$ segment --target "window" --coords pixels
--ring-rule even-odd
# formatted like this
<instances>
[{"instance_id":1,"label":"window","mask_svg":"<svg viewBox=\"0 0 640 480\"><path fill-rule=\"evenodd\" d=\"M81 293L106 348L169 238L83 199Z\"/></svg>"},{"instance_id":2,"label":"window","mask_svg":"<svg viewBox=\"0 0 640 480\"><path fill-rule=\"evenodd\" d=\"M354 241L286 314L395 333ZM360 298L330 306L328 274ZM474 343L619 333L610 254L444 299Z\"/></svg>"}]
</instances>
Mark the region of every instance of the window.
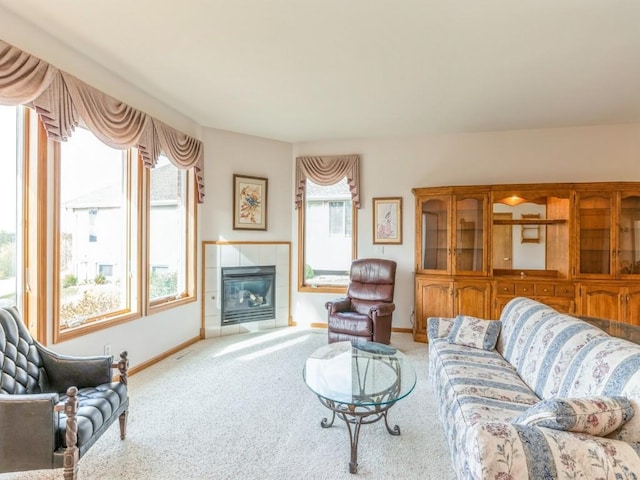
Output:
<instances>
[{"instance_id":1,"label":"window","mask_svg":"<svg viewBox=\"0 0 640 480\"><path fill-rule=\"evenodd\" d=\"M140 162L133 159L133 152L114 149L104 144L86 129L79 128L67 142L54 144L58 153L55 164L57 213L55 242L56 248L55 276L58 280L56 287L55 306L59 329L54 334L54 341L58 341L57 333L64 334L81 326L128 318L139 313L138 301L139 277L136 260L138 201L136 176Z\"/></svg>"},{"instance_id":2,"label":"window","mask_svg":"<svg viewBox=\"0 0 640 480\"><path fill-rule=\"evenodd\" d=\"M328 186L320 186L307 179L305 188L304 207L299 209L299 223L301 231L303 249L301 265L303 269L299 274L301 279L300 290L309 288L315 291L342 291L347 284L350 266L356 255L356 239L353 234L353 221L358 217L352 201L346 177L336 184Z\"/></svg>"},{"instance_id":3,"label":"window","mask_svg":"<svg viewBox=\"0 0 640 480\"><path fill-rule=\"evenodd\" d=\"M112 277L113 275L114 270L113 265L108 265L102 264L98 266L98 274L105 277Z\"/></svg>"},{"instance_id":4,"label":"window","mask_svg":"<svg viewBox=\"0 0 640 480\"><path fill-rule=\"evenodd\" d=\"M22 176L23 141L24 132L22 118L23 108L0 106L0 203L2 210L0 217L0 306L18 305L22 312L22 289L18 288L21 262L18 256L21 249L18 248L22 240L22 233L18 229L18 224L22 225L23 221L18 221L22 214L22 203L20 199L20 187L19 180Z\"/></svg>"},{"instance_id":5,"label":"window","mask_svg":"<svg viewBox=\"0 0 640 480\"><path fill-rule=\"evenodd\" d=\"M148 254L148 304L151 308L186 299L195 299L194 283L195 267L195 197L193 188L194 184L191 172L177 168L164 156L160 156L156 165L148 174L149 187L147 244Z\"/></svg>"}]
</instances>

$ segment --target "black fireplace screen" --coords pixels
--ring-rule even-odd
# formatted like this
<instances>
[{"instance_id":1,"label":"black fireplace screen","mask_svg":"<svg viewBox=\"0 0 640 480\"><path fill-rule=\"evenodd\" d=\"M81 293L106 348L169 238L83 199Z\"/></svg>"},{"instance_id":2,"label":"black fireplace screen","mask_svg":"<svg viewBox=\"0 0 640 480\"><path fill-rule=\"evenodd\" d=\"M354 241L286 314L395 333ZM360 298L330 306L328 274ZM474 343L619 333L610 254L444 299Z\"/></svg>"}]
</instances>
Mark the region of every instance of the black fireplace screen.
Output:
<instances>
[{"instance_id":1,"label":"black fireplace screen","mask_svg":"<svg viewBox=\"0 0 640 480\"><path fill-rule=\"evenodd\" d=\"M275 319L275 266L260 266L258 267L234 267L222 269L222 282L223 288L222 305L222 325L253 321Z\"/></svg>"}]
</instances>

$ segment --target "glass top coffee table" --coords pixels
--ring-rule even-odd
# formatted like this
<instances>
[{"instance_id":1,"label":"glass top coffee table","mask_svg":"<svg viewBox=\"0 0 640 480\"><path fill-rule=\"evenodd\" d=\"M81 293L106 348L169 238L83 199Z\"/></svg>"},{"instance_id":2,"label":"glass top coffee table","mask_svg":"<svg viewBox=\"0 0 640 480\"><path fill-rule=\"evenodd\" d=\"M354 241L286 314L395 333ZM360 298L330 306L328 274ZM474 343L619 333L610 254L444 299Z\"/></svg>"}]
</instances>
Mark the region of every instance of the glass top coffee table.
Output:
<instances>
[{"instance_id":1,"label":"glass top coffee table","mask_svg":"<svg viewBox=\"0 0 640 480\"><path fill-rule=\"evenodd\" d=\"M351 448L350 473L357 473L357 451L359 434L361 425L377 422L383 418L388 432L393 435L400 435L400 429L396 424L392 429L389 425L387 417L388 410L399 400L405 397L415 388L416 374L410 359L393 347L372 342L356 345L347 341L329 344L318 349L307 359L303 372L305 383L318 397L321 403L332 411L331 421L324 417L321 422L323 429L333 426L336 415L346 423L349 434Z\"/></svg>"}]
</instances>

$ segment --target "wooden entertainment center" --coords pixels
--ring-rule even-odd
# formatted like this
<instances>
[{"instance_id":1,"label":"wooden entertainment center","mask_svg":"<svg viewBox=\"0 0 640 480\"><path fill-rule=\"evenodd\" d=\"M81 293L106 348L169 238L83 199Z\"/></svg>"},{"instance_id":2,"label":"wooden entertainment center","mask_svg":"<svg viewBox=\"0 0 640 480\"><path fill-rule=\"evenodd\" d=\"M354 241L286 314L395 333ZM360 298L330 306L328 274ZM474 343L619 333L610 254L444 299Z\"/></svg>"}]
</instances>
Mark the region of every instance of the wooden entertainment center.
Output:
<instances>
[{"instance_id":1,"label":"wooden entertainment center","mask_svg":"<svg viewBox=\"0 0 640 480\"><path fill-rule=\"evenodd\" d=\"M412 189L415 198L415 319L413 331L415 341L426 342L426 318L433 316L451 317L462 314L485 318L498 318L505 304L516 296L531 297L566 313L612 320L632 325L640 325L640 183L623 182L516 184L419 188Z\"/></svg>"}]
</instances>

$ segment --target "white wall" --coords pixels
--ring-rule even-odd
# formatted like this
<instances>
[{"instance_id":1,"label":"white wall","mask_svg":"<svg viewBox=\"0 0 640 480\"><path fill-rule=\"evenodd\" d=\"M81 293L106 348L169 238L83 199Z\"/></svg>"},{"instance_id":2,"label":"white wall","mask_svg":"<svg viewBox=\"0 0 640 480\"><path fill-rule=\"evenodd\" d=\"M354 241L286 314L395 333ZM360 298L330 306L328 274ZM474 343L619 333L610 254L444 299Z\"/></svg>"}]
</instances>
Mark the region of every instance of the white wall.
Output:
<instances>
[{"instance_id":1,"label":"white wall","mask_svg":"<svg viewBox=\"0 0 640 480\"><path fill-rule=\"evenodd\" d=\"M291 222L294 204L291 155L292 149L291 144L283 142L218 130L204 128L203 135L206 162L205 169L206 198L200 213L199 223L202 240L213 241L291 241ZM233 173L268 178L267 219L267 231L245 230L233 230Z\"/></svg>"},{"instance_id":2,"label":"white wall","mask_svg":"<svg viewBox=\"0 0 640 480\"><path fill-rule=\"evenodd\" d=\"M410 328L414 301L413 274L414 270L415 206L411 189L415 187L509 183L619 181L640 181L640 124L626 125L442 135L399 139L325 141L295 144L292 156L308 155L361 154L361 193L362 207L358 214L358 257L374 256L395 259L398 263L394 327ZM403 200L403 245L384 245L384 252L380 252L377 245L372 245L372 197L401 196ZM326 322L324 302L336 295L293 292L292 312L295 322ZM294 276L297 271L297 245L293 242ZM296 238L297 218L294 214L292 221L292 240Z\"/></svg>"}]
</instances>

